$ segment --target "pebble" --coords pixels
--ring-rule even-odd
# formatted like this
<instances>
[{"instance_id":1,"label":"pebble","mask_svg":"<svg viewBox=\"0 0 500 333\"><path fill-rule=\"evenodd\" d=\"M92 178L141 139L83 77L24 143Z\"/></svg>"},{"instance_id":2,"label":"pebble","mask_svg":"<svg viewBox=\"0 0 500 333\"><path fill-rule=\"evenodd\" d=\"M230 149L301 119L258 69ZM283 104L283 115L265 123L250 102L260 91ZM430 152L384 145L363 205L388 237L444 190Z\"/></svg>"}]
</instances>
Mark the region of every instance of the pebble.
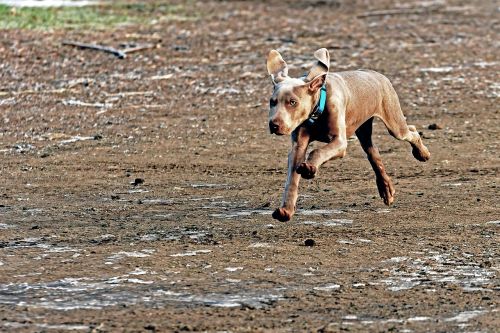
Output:
<instances>
[{"instance_id":1,"label":"pebble","mask_svg":"<svg viewBox=\"0 0 500 333\"><path fill-rule=\"evenodd\" d=\"M304 245L307 247L311 247L315 246L315 241L312 239L307 239L304 241Z\"/></svg>"},{"instance_id":2,"label":"pebble","mask_svg":"<svg viewBox=\"0 0 500 333\"><path fill-rule=\"evenodd\" d=\"M133 182L132 181L131 185L136 186L144 183L144 179L140 178L135 178Z\"/></svg>"},{"instance_id":3,"label":"pebble","mask_svg":"<svg viewBox=\"0 0 500 333\"><path fill-rule=\"evenodd\" d=\"M438 130L443 129L443 125L435 123L431 124L428 127L429 130Z\"/></svg>"}]
</instances>

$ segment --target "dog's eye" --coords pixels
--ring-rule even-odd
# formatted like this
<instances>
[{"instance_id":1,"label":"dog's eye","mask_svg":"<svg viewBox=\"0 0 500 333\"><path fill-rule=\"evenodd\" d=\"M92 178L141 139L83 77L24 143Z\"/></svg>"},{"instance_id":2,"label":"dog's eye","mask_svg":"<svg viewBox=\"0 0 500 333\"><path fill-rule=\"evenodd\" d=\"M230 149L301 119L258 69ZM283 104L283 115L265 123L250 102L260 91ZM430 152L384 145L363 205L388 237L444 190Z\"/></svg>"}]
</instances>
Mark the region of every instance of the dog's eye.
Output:
<instances>
[{"instance_id":1,"label":"dog's eye","mask_svg":"<svg viewBox=\"0 0 500 333\"><path fill-rule=\"evenodd\" d=\"M270 108L271 108L275 107L278 103L277 99L270 99Z\"/></svg>"},{"instance_id":2,"label":"dog's eye","mask_svg":"<svg viewBox=\"0 0 500 333\"><path fill-rule=\"evenodd\" d=\"M296 101L292 99L292 100L289 101L290 106L295 107L297 105L297 101Z\"/></svg>"}]
</instances>

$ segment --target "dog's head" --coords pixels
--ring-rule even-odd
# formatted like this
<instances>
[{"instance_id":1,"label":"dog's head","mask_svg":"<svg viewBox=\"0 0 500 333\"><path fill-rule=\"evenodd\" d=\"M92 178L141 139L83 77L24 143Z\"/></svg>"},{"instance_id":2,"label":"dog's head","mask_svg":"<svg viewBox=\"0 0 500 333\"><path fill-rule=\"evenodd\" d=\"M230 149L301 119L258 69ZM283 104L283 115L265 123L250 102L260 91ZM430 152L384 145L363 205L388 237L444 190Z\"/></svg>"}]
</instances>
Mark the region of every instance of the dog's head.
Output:
<instances>
[{"instance_id":1,"label":"dog's head","mask_svg":"<svg viewBox=\"0 0 500 333\"><path fill-rule=\"evenodd\" d=\"M273 93L270 99L269 126L271 134L284 135L289 135L301 124L309 117L315 105L319 90L324 83L329 69L330 57L328 51L324 48L315 51L314 56L317 61L305 78L292 78L288 76L288 67L278 51L274 50L270 51L267 58L267 69L273 84Z\"/></svg>"}]
</instances>

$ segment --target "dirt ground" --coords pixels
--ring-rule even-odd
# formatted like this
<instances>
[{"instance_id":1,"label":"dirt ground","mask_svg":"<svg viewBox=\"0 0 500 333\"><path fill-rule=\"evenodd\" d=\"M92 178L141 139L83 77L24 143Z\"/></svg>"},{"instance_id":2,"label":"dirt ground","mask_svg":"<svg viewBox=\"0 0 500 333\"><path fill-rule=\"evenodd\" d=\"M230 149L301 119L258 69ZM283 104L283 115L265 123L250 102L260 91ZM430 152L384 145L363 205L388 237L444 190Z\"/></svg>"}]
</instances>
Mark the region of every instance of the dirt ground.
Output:
<instances>
[{"instance_id":1,"label":"dirt ground","mask_svg":"<svg viewBox=\"0 0 500 333\"><path fill-rule=\"evenodd\" d=\"M30 332L87 331L91 332L204 331L251 332L347 331L362 332L496 332L500 331L499 146L499 13L496 1L410 1L301 1L186 2L198 19L155 22L147 26L126 26L100 31L62 31L4 30L0 35L0 331ZM408 123L416 125L433 155L428 163L419 163L411 156L409 144L394 140L377 121L374 136L397 192L394 206L386 207L378 196L374 175L355 137L350 139L346 158L325 164L314 181L302 181L297 214L288 224L272 220L271 213L279 204L284 186L289 139L268 134L267 115L271 84L264 65L268 50L277 48L291 67L291 76L301 76L312 63L314 51L322 46L331 50L333 71L367 68L377 70L390 78L399 94ZM119 47L121 43L155 43L157 47L117 58L110 54L60 45L63 39L93 42ZM303 246L306 239L315 240L313 247ZM433 123L442 129L428 129Z\"/></svg>"}]
</instances>

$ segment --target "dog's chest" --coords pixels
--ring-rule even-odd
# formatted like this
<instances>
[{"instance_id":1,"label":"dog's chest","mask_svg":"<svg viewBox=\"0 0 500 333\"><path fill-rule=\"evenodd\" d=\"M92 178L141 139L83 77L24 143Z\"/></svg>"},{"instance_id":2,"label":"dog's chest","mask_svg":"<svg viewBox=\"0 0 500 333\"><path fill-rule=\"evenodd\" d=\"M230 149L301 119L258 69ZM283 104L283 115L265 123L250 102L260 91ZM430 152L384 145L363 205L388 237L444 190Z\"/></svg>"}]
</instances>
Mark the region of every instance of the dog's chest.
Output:
<instances>
[{"instance_id":1,"label":"dog's chest","mask_svg":"<svg viewBox=\"0 0 500 333\"><path fill-rule=\"evenodd\" d=\"M331 129L326 115L322 115L314 124L304 124L309 132L311 137L311 141L317 141L327 143L331 142L337 135L337 133Z\"/></svg>"}]
</instances>

